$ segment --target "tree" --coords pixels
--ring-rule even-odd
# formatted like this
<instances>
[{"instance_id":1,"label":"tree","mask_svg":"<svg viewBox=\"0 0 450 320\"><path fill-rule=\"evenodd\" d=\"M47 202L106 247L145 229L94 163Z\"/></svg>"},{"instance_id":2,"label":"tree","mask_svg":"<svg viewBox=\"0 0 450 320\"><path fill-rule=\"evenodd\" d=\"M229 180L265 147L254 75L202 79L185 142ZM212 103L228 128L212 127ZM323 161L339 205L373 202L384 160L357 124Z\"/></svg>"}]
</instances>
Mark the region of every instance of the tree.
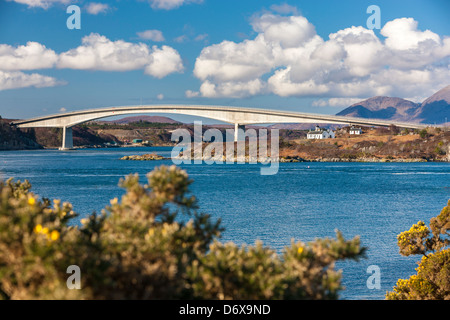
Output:
<instances>
[{"instance_id":1,"label":"tree","mask_svg":"<svg viewBox=\"0 0 450 320\"><path fill-rule=\"evenodd\" d=\"M116 198L99 214L94 213L81 220L81 225L77 225L71 204L56 200L40 199L31 192L31 185L27 182L15 182L11 179L0 185L0 297L7 299L336 299L341 289L341 273L333 268L337 260L349 259L358 260L364 256L365 248L361 247L358 237L346 241L338 231L336 239L320 239L310 243L294 242L280 255L260 242L253 246L238 246L233 243L222 244L218 240L223 229L220 225L220 220L213 222L209 214L199 213L196 198L190 194L189 187L192 182L184 171L174 166L162 166L147 174L147 185L140 185L138 175L129 175L119 183L126 190L120 201ZM69 290L66 284L68 266L79 266L82 290Z\"/></svg>"},{"instance_id":2,"label":"tree","mask_svg":"<svg viewBox=\"0 0 450 320\"><path fill-rule=\"evenodd\" d=\"M422 255L422 259L418 263L417 274L413 275L408 279L399 279L393 290L386 295L386 299L391 300L446 300L450 299L450 248L447 247L450 243L450 199L445 207L444 207L439 215L431 219L429 229L422 220L411 227L410 230L403 232L397 237L400 254L404 256L415 255Z\"/></svg>"}]
</instances>

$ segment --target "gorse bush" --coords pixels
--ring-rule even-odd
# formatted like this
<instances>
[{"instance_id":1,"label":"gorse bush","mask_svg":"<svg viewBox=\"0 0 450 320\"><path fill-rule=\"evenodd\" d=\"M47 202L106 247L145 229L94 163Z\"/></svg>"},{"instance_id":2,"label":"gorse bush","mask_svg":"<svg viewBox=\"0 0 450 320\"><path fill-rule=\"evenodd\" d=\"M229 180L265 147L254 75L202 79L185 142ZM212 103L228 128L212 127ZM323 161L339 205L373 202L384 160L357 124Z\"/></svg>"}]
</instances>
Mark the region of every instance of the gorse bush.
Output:
<instances>
[{"instance_id":1,"label":"gorse bush","mask_svg":"<svg viewBox=\"0 0 450 320\"><path fill-rule=\"evenodd\" d=\"M361 247L358 236L348 242L338 231L336 239L319 239L311 243L293 242L280 254L258 242L253 246L238 246L232 242L224 244L217 241L224 229L220 225L220 220L214 222L208 214L199 213L195 197L189 194L189 186L192 182L184 171L174 166L168 167L162 166L147 174L148 184L139 184L139 175L129 175L119 183L126 190L120 201L116 198L99 214L94 213L77 224L77 214L73 212L71 204L57 200L39 199L30 189L30 183L10 180L0 183L0 296L4 299L336 299L341 289L341 273L334 268L335 261L346 259L357 260L364 256L365 248ZM72 265L78 266L81 273L81 290L69 289L67 268Z\"/></svg>"},{"instance_id":2,"label":"gorse bush","mask_svg":"<svg viewBox=\"0 0 450 320\"><path fill-rule=\"evenodd\" d=\"M401 255L405 256L416 255L422 255L422 259L418 263L417 274L413 275L408 279L399 279L392 292L387 293L386 299L391 300L450 300L450 250L448 247L450 243L450 199L447 206L443 208L440 214L430 220L430 227L427 227L423 221L420 221L408 230L398 235L397 240Z\"/></svg>"}]
</instances>

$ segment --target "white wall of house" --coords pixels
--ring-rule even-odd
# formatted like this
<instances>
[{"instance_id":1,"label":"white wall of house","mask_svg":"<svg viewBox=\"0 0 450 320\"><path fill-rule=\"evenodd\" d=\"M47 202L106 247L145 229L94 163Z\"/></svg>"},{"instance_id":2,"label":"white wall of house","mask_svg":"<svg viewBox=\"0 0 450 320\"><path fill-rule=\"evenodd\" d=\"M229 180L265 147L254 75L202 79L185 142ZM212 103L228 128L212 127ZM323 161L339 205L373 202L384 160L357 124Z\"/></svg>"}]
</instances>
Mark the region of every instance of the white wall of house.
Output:
<instances>
[{"instance_id":1,"label":"white wall of house","mask_svg":"<svg viewBox=\"0 0 450 320\"><path fill-rule=\"evenodd\" d=\"M349 131L350 134L353 135L357 135L362 134L362 129L358 128L351 128Z\"/></svg>"},{"instance_id":2,"label":"white wall of house","mask_svg":"<svg viewBox=\"0 0 450 320\"><path fill-rule=\"evenodd\" d=\"M335 138L335 133L331 130L324 131L320 131L316 130L318 132L312 131L307 134L307 139L320 139Z\"/></svg>"}]
</instances>

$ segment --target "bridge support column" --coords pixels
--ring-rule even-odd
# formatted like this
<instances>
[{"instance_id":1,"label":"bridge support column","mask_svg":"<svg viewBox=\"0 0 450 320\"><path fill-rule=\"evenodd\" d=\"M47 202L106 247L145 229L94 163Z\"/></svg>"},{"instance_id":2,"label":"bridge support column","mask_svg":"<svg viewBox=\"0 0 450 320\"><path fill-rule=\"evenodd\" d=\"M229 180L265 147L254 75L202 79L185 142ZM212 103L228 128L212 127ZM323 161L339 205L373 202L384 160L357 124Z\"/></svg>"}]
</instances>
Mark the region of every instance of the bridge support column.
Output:
<instances>
[{"instance_id":1,"label":"bridge support column","mask_svg":"<svg viewBox=\"0 0 450 320\"><path fill-rule=\"evenodd\" d=\"M245 125L240 125L237 123L235 123L234 138L234 142L245 140Z\"/></svg>"},{"instance_id":2,"label":"bridge support column","mask_svg":"<svg viewBox=\"0 0 450 320\"><path fill-rule=\"evenodd\" d=\"M69 150L73 149L73 140L72 127L63 127L63 132L62 147L58 149L61 150Z\"/></svg>"}]
</instances>

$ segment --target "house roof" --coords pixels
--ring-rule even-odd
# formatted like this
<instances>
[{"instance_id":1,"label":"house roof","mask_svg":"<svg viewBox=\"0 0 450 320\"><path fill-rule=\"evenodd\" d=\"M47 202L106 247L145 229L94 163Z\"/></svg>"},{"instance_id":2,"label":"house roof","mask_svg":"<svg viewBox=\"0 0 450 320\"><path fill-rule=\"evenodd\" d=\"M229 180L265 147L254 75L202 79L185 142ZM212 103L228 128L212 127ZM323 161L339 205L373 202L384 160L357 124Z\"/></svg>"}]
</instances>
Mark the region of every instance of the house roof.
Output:
<instances>
[{"instance_id":1,"label":"house roof","mask_svg":"<svg viewBox=\"0 0 450 320\"><path fill-rule=\"evenodd\" d=\"M310 134L321 134L326 133L324 132L330 133L333 131L331 130L311 130L307 133Z\"/></svg>"}]
</instances>

